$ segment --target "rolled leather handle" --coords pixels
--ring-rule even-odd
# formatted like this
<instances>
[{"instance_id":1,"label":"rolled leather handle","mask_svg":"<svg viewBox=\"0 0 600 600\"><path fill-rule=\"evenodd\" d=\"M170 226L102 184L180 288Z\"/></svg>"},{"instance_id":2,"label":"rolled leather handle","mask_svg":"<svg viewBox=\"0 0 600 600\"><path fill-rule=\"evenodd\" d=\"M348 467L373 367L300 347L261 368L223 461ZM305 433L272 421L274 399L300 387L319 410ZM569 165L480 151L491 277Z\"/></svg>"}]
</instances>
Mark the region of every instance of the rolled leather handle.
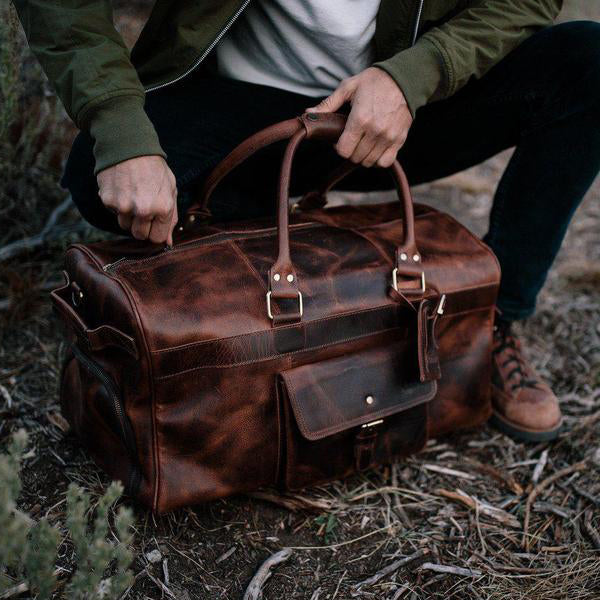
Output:
<instances>
[{"instance_id":1,"label":"rolled leather handle","mask_svg":"<svg viewBox=\"0 0 600 600\"><path fill-rule=\"evenodd\" d=\"M346 120L346 116L336 113L309 113L298 118L289 119L266 128L251 136L239 145L216 166L205 182L201 191L199 201L190 206L187 213L210 216L209 205L210 197L219 183L235 168L260 150L274 143L288 139L301 130L307 130L307 138L312 138L335 142L343 131Z\"/></svg>"}]
</instances>

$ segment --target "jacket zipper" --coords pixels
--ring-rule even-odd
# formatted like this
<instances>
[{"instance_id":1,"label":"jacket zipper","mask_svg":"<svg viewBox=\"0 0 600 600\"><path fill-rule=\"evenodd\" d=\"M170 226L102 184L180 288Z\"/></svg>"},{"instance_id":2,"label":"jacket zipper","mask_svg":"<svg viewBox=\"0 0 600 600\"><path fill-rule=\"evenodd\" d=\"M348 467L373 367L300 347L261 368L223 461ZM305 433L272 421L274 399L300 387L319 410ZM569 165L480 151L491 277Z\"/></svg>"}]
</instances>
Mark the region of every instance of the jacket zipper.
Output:
<instances>
[{"instance_id":1,"label":"jacket zipper","mask_svg":"<svg viewBox=\"0 0 600 600\"><path fill-rule=\"evenodd\" d=\"M250 0L245 0L242 4L230 18L214 40L211 43L189 68L183 73L170 81L146 88L145 89L146 93L158 90L178 82L186 77L196 69L201 64L227 32L243 12L250 2Z\"/></svg>"},{"instance_id":2,"label":"jacket zipper","mask_svg":"<svg viewBox=\"0 0 600 600\"><path fill-rule=\"evenodd\" d=\"M102 267L103 271L112 273L119 267L128 264L134 263L137 265L146 263L158 258L167 253L171 254L178 251L230 240L243 239L253 239L259 237L272 237L277 231L276 226L251 233L245 232L236 233L230 232L225 232L214 234L205 238L192 242L184 243L171 249L166 248L156 254L142 258L132 258L122 257L115 261L107 264ZM290 230L304 230L316 228L325 226L321 223L315 222L308 222L290 226Z\"/></svg>"},{"instance_id":3,"label":"jacket zipper","mask_svg":"<svg viewBox=\"0 0 600 600\"><path fill-rule=\"evenodd\" d=\"M213 41L186 71L172 80L159 84L145 88L146 93L152 92L176 83L182 80L194 71L202 63L247 7L251 0L245 0L242 4L230 18ZM416 41L423 8L424 0L418 0L418 4L416 17L411 37L411 47Z\"/></svg>"},{"instance_id":4,"label":"jacket zipper","mask_svg":"<svg viewBox=\"0 0 600 600\"><path fill-rule=\"evenodd\" d=\"M423 10L424 0L418 0L417 10L413 27L411 38L411 47L416 43L418 32L420 22Z\"/></svg>"}]
</instances>

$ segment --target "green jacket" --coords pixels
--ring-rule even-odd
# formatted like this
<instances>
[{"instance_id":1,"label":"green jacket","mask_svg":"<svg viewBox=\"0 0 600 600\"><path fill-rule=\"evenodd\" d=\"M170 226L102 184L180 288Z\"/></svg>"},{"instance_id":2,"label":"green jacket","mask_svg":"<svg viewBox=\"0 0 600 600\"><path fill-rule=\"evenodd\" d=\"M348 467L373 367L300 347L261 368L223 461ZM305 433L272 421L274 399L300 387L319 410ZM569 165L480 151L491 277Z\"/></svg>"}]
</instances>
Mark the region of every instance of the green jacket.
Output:
<instances>
[{"instance_id":1,"label":"green jacket","mask_svg":"<svg viewBox=\"0 0 600 600\"><path fill-rule=\"evenodd\" d=\"M251 0L156 0L151 16L133 50L129 52L113 25L110 0L13 0L31 46L71 117L80 128L89 130L95 141L96 172L131 157L153 154L165 155L153 126L143 108L145 94L178 80L199 66ZM534 32L552 23L561 8L562 0L381 0L375 36L377 66L389 73L402 89L413 115L421 105L451 96L472 77L480 77L511 50Z\"/></svg>"}]
</instances>

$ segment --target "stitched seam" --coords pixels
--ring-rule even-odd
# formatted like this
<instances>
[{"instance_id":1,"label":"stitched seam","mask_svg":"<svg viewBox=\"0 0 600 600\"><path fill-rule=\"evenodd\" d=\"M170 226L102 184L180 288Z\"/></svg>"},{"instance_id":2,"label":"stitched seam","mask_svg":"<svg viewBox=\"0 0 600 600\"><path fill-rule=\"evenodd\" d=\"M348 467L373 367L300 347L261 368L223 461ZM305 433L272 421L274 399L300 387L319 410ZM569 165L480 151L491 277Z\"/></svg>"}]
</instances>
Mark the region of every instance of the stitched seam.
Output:
<instances>
[{"instance_id":1,"label":"stitched seam","mask_svg":"<svg viewBox=\"0 0 600 600\"><path fill-rule=\"evenodd\" d=\"M242 340L250 336L255 336L262 333L268 333L274 329L264 329L254 332L250 332L236 336L232 336L221 338L214 338L171 347L152 350L152 354L160 354L173 352L194 347L199 347L217 342L222 342L232 340ZM303 322L304 325L323 323L332 320L354 315L362 315L370 312L391 309L398 306L397 304L384 305L386 304L363 310L349 311L308 321ZM452 294L487 288L496 286L496 282L491 282L466 288L446 293L450 299ZM482 307L476 307L459 312L449 313L444 313L448 316L489 308L493 305ZM279 330L296 328L298 324L286 325L276 328Z\"/></svg>"},{"instance_id":2,"label":"stitched seam","mask_svg":"<svg viewBox=\"0 0 600 600\"><path fill-rule=\"evenodd\" d=\"M228 240L229 244L234 252L239 256L259 283L265 293L267 292L267 287L264 281L254 266L249 260L239 247L236 241L232 240Z\"/></svg>"},{"instance_id":3,"label":"stitched seam","mask_svg":"<svg viewBox=\"0 0 600 600\"><path fill-rule=\"evenodd\" d=\"M162 380L198 370L209 369L234 368L251 364L256 364L269 361L269 360L282 359L296 355L305 352L313 351L344 343L362 339L367 337L376 335L397 329L402 329L398 327L390 328L366 333L356 337L345 338L338 341L330 342L321 345L285 353L273 355L269 355L268 357L223 365L201 365L175 373L158 377L157 380Z\"/></svg>"},{"instance_id":4,"label":"stitched seam","mask_svg":"<svg viewBox=\"0 0 600 600\"><path fill-rule=\"evenodd\" d=\"M276 354L270 355L266 357L228 364L214 365L202 365L174 373L155 378L158 381L164 380L198 370L211 369L227 369L265 362L272 360L280 359L306 352L323 349L335 345L358 340L403 328L401 327L392 327L390 328L372 331L358 336L346 338L307 348L286 353ZM494 309L496 305L489 305L489 306L473 309L466 310L459 313L448 314L441 317L440 321L445 318Z\"/></svg>"}]
</instances>

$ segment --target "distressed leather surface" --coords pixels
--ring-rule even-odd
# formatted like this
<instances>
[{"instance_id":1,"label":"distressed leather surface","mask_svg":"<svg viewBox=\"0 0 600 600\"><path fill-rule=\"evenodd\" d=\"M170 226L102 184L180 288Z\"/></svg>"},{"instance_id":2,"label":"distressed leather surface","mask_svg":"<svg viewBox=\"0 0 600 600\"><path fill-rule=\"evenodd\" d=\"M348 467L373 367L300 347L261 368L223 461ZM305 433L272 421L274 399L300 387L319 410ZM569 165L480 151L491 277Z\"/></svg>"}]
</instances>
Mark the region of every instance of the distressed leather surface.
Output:
<instances>
[{"instance_id":1,"label":"distressed leather surface","mask_svg":"<svg viewBox=\"0 0 600 600\"><path fill-rule=\"evenodd\" d=\"M189 224L170 252L128 240L73 245L66 253L66 271L84 295L75 310L84 331L108 325L119 332L118 340L132 340L138 357L110 346L85 350L118 386L137 452L134 462L113 419L102 407L99 388L73 356L64 371L61 395L64 412L90 453L111 476L131 480L131 470L140 471L134 493L141 501L160 512L266 486L301 487L334 478L417 451L428 438L483 422L490 414L490 377L493 312L500 275L497 260L485 245L451 217L425 206L415 206L415 235L428 288L425 296L434 304L440 293L446 294L445 311L434 324L435 343L420 351L417 321L420 298L400 299L389 290L397 249L404 239L401 203L397 202L375 206L318 208L290 216L289 251L305 309L301 319L275 325L267 315L266 296L278 252L276 223L270 219L222 225ZM371 386L375 388L373 414L384 405L383 423L368 431L361 427L371 414L361 403ZM429 381L420 382L418 360L434 353L440 364L421 371ZM274 312L288 309L276 302ZM69 310L60 313L68 322ZM122 261L105 270L106 264Z\"/></svg>"}]
</instances>

